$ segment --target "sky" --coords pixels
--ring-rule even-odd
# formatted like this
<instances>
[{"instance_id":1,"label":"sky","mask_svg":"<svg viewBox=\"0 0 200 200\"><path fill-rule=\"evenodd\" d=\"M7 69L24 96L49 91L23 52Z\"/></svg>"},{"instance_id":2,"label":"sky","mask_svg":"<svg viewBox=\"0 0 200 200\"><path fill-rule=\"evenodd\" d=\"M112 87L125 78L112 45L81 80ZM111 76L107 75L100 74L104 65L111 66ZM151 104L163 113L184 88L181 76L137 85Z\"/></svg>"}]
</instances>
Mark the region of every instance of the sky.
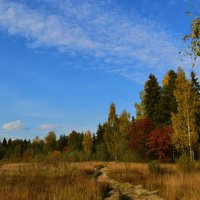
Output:
<instances>
[{"instance_id":1,"label":"sky","mask_svg":"<svg viewBox=\"0 0 200 200\"><path fill-rule=\"evenodd\" d=\"M184 35L189 33L190 29L191 18L184 13L189 10L196 12L198 0L188 1L182 0L74 0L0 0L0 109L0 138L21 138L32 139L36 136L43 138L50 130L55 131L57 135L66 134L73 130L84 131L90 130L95 132L99 123L104 123L107 119L110 103L114 102L119 115L125 108L131 115L135 115L134 103L140 101L139 94L150 73L155 74L160 84L165 73L170 69L177 70L177 66L182 66L188 74L192 69L191 61L188 57L184 57L178 53L183 52L186 46L182 39Z\"/></svg>"}]
</instances>

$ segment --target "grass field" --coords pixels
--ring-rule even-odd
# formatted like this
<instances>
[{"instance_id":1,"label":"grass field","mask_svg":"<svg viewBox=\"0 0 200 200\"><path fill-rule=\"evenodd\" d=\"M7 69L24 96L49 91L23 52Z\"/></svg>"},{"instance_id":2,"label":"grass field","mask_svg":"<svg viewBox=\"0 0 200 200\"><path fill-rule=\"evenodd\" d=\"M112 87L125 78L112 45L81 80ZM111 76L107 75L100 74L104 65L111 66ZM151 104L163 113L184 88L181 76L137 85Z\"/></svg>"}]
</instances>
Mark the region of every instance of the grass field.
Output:
<instances>
[{"instance_id":1,"label":"grass field","mask_svg":"<svg viewBox=\"0 0 200 200\"><path fill-rule=\"evenodd\" d=\"M141 184L144 187L150 190L159 189L159 195L168 200L199 200L200 173L198 169L191 173L183 173L178 166L174 164L162 164L161 166L164 170L164 172L159 174L153 174L149 173L147 164L128 163L116 162L81 162L79 163L62 163L46 164L42 163L18 164L1 164L0 169L0 199L3 200L60 200L64 199L75 200L102 200L104 193L102 185L100 185L92 175L94 168L99 165L106 166L110 169L109 176L113 179L123 182L129 182L135 185Z\"/></svg>"},{"instance_id":2,"label":"grass field","mask_svg":"<svg viewBox=\"0 0 200 200\"><path fill-rule=\"evenodd\" d=\"M22 165L11 164L2 166L0 178L0 199L3 200L62 200L66 199L75 200L80 200L78 199L87 200L93 199L102 200L102 193L100 184L98 184L96 180L89 175L90 171L86 170L82 170L73 167L68 164L62 164L50 165L52 164L20 164Z\"/></svg>"}]
</instances>

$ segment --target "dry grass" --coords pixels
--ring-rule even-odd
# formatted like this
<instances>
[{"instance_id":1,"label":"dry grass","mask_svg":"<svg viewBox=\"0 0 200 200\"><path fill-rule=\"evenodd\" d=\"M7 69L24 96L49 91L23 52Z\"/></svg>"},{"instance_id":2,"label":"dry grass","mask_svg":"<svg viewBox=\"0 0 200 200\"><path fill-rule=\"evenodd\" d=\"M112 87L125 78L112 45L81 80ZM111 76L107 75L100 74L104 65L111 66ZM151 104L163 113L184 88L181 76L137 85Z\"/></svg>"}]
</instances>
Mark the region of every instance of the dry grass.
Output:
<instances>
[{"instance_id":1,"label":"dry grass","mask_svg":"<svg viewBox=\"0 0 200 200\"><path fill-rule=\"evenodd\" d=\"M0 178L0 200L58 200L68 199L73 200L88 200L92 199L101 200L102 198L102 193L100 185L96 181L95 179L88 176L87 171L83 170L79 170L65 164L52 165L42 164L27 164L25 165L15 165L14 171L10 167L2 167Z\"/></svg>"},{"instance_id":2,"label":"dry grass","mask_svg":"<svg viewBox=\"0 0 200 200\"><path fill-rule=\"evenodd\" d=\"M162 178L161 180L163 184L164 188L164 191L166 198L167 196L169 200L173 199L188 200L199 200L200 198L199 192L200 192L199 188L200 184L200 174L199 172L197 173L193 173L187 174L179 173L171 175L167 175L163 177Z\"/></svg>"},{"instance_id":3,"label":"dry grass","mask_svg":"<svg viewBox=\"0 0 200 200\"><path fill-rule=\"evenodd\" d=\"M199 200L200 171L196 170L196 172L190 173L184 173L174 164L162 164L161 167L164 168L165 173L161 174L149 174L147 164L135 163L113 162L76 162L78 163L62 164L18 164L7 164L1 166L0 175L0 200L10 200L14 199L19 200L59 200L64 199L77 200L98 200L102 199L102 190L100 185L92 178L88 176L96 166L101 165L109 167L111 169L109 174L112 179L124 182L130 182L135 185L141 184L146 188L150 190L159 189L160 191L159 195L168 200ZM199 169L199 164L197 163L197 169Z\"/></svg>"},{"instance_id":4,"label":"dry grass","mask_svg":"<svg viewBox=\"0 0 200 200\"><path fill-rule=\"evenodd\" d=\"M111 168L110 177L116 180L124 182L129 182L135 185L140 184L149 190L155 190L160 189L159 195L163 197L168 200L199 200L200 198L199 192L200 192L199 185L200 187L200 171L196 171L192 173L185 173L180 170L177 165L173 164L162 164L161 167L164 168L165 173L161 174L150 174L147 168L147 164L131 164L127 169L125 166L119 165L116 167ZM197 168L199 168L198 165L197 163Z\"/></svg>"}]
</instances>

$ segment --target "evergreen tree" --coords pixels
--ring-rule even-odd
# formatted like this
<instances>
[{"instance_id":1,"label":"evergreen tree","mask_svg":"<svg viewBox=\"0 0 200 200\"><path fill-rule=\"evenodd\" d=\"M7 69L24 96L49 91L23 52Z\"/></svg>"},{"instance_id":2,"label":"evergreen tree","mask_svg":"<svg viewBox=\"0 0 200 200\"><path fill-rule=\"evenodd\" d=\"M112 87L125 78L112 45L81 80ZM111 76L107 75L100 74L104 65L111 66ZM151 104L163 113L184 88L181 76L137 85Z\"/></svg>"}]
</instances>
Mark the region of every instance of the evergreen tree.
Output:
<instances>
[{"instance_id":1,"label":"evergreen tree","mask_svg":"<svg viewBox=\"0 0 200 200\"><path fill-rule=\"evenodd\" d=\"M10 151L12 145L12 141L10 137L7 143L7 146Z\"/></svg>"},{"instance_id":2,"label":"evergreen tree","mask_svg":"<svg viewBox=\"0 0 200 200\"><path fill-rule=\"evenodd\" d=\"M96 134L96 143L98 144L106 142L104 140L105 127L105 124L101 125L100 123L98 126L98 128Z\"/></svg>"},{"instance_id":3,"label":"evergreen tree","mask_svg":"<svg viewBox=\"0 0 200 200\"><path fill-rule=\"evenodd\" d=\"M95 134L93 132L92 137L93 145L92 149L92 153L95 153L96 151L97 142L97 138Z\"/></svg>"},{"instance_id":4,"label":"evergreen tree","mask_svg":"<svg viewBox=\"0 0 200 200\"><path fill-rule=\"evenodd\" d=\"M145 83L144 92L144 101L145 115L151 119L154 123L154 119L156 118L156 106L159 102L160 98L160 90L161 90L156 78L153 74L150 74L149 77L148 81Z\"/></svg>"},{"instance_id":5,"label":"evergreen tree","mask_svg":"<svg viewBox=\"0 0 200 200\"><path fill-rule=\"evenodd\" d=\"M2 144L2 145L6 150L7 148L7 144L8 146L6 138L4 138Z\"/></svg>"},{"instance_id":6,"label":"evergreen tree","mask_svg":"<svg viewBox=\"0 0 200 200\"><path fill-rule=\"evenodd\" d=\"M157 127L161 127L172 124L171 119L171 114L177 112L177 106L176 99L174 95L175 86L175 82L177 75L173 70L170 70L165 76L162 82L163 83L163 87L161 91L161 94L160 99L158 103L155 107L154 123Z\"/></svg>"},{"instance_id":7,"label":"evergreen tree","mask_svg":"<svg viewBox=\"0 0 200 200\"><path fill-rule=\"evenodd\" d=\"M104 125L99 124L96 134L96 149L95 147L96 153L96 159L100 160L105 161L109 160L110 157L109 154L104 138L104 136L106 128L106 123L102 124Z\"/></svg>"},{"instance_id":8,"label":"evergreen tree","mask_svg":"<svg viewBox=\"0 0 200 200\"><path fill-rule=\"evenodd\" d=\"M198 80L198 76L197 78L196 75L194 71L192 71L190 75L191 79L191 82L192 88L198 99L199 101L200 99L200 84Z\"/></svg>"},{"instance_id":9,"label":"evergreen tree","mask_svg":"<svg viewBox=\"0 0 200 200\"><path fill-rule=\"evenodd\" d=\"M4 147L0 142L0 159L3 159L5 155L6 152Z\"/></svg>"},{"instance_id":10,"label":"evergreen tree","mask_svg":"<svg viewBox=\"0 0 200 200\"><path fill-rule=\"evenodd\" d=\"M189 151L190 159L193 160L193 148L197 141L198 136L197 134L196 117L197 105L196 96L194 92L193 91L191 84L186 78L184 71L180 68L179 67L176 82L176 88L174 92L175 98L176 96L177 106L177 113L172 115L172 122L174 131L173 134L172 141L176 148L182 152L187 151Z\"/></svg>"},{"instance_id":11,"label":"evergreen tree","mask_svg":"<svg viewBox=\"0 0 200 200\"><path fill-rule=\"evenodd\" d=\"M190 75L191 79L191 83L193 92L196 94L197 100L198 105L197 106L196 121L198 134L198 141L196 145L196 152L195 150L196 157L200 157L200 84L198 80L198 76L197 78L196 75L193 70Z\"/></svg>"},{"instance_id":12,"label":"evergreen tree","mask_svg":"<svg viewBox=\"0 0 200 200\"><path fill-rule=\"evenodd\" d=\"M68 142L68 137L64 135L60 135L60 136L57 142L57 146L56 144L58 150L62 152L63 152L63 149L67 146Z\"/></svg>"}]
</instances>

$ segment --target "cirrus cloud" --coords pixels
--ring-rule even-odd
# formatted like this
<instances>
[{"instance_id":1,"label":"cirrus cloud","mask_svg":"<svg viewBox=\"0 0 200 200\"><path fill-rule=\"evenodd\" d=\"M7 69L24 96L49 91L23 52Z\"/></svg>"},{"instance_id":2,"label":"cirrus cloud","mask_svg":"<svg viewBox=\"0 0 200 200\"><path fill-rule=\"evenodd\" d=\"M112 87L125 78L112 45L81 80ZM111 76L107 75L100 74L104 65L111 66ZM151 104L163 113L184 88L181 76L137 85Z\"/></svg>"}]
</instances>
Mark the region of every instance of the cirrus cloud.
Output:
<instances>
[{"instance_id":1,"label":"cirrus cloud","mask_svg":"<svg viewBox=\"0 0 200 200\"><path fill-rule=\"evenodd\" d=\"M125 78L139 81L140 77L146 77L147 74L156 72L158 76L166 72L169 67L176 68L180 65L186 68L191 65L191 61L186 59L182 62L178 53L183 47L181 38L177 41L177 33L170 32L162 24L162 22L151 20L146 17L142 16L134 9L131 10L131 15L127 15L126 12L122 12L115 7L114 1L108 1L104 0L100 1L86 0L87 1L73 0L36 0L36 6L25 0L18 1L4 0L0 0L0 28L7 31L8 35L20 36L26 39L31 48L48 47L55 48L59 51L68 55L79 55L80 61L72 64L72 66L78 67L89 70L100 70L109 73L117 74ZM83 62L90 62L83 66Z\"/></svg>"}]
</instances>

